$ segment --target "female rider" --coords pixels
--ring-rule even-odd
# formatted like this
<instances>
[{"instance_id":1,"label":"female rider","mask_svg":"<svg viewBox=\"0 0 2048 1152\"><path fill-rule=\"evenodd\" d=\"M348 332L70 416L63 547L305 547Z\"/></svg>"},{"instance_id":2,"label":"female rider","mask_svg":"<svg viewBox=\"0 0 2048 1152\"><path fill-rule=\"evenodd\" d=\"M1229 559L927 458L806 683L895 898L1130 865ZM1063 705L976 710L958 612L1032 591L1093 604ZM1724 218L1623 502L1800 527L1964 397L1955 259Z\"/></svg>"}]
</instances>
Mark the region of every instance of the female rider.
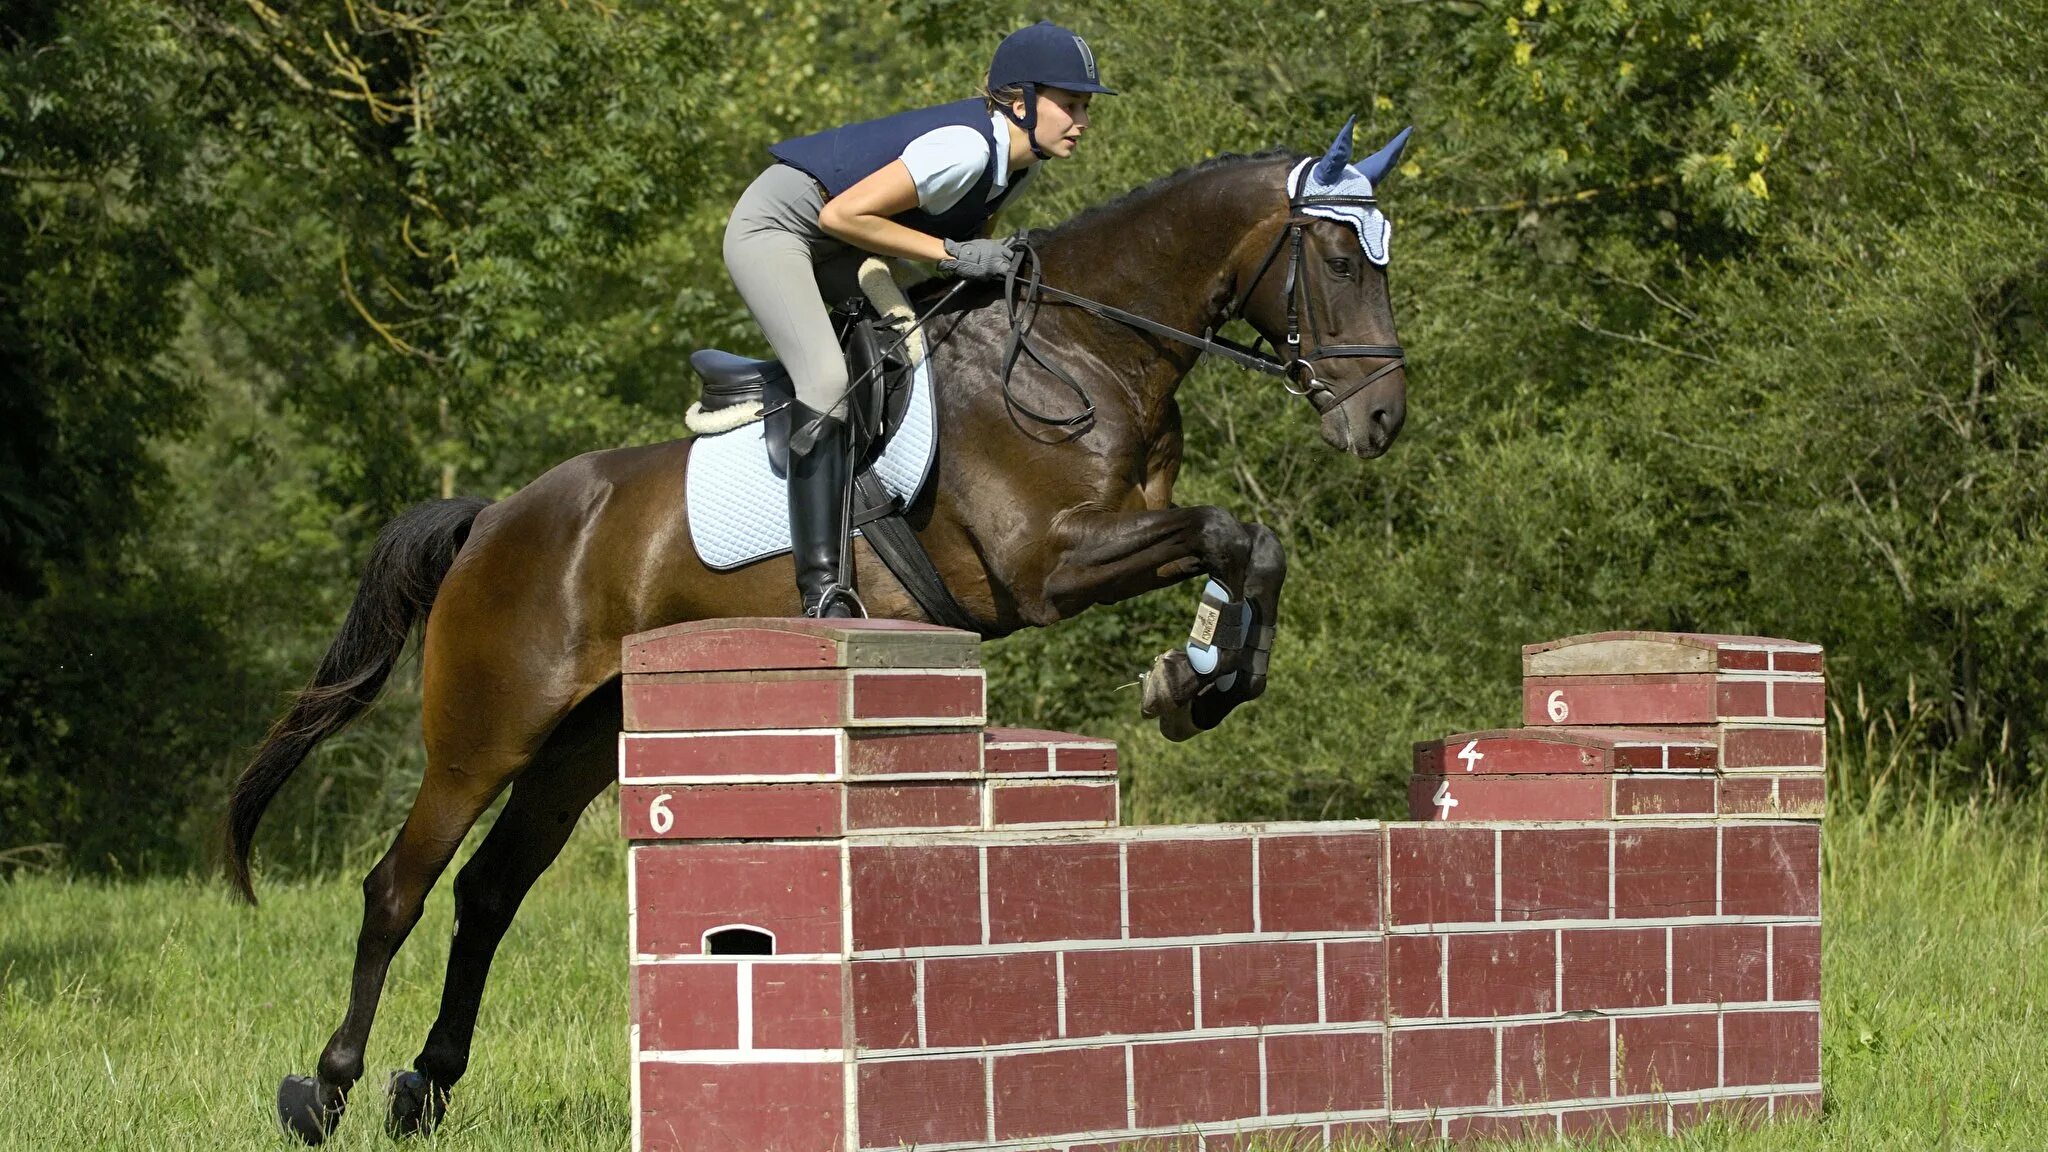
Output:
<instances>
[{"instance_id":1,"label":"female rider","mask_svg":"<svg viewBox=\"0 0 2048 1152\"><path fill-rule=\"evenodd\" d=\"M1010 34L995 51L982 97L902 113L777 143L770 150L776 159L742 194L728 222L722 253L735 285L792 381L795 394L788 478L789 518L797 584L806 616L850 617L853 597L837 580L844 526L842 494L848 482L847 369L824 302L857 296L857 267L869 253L937 262L940 270L976 280L1006 276L1013 260L1009 241L987 238L990 222L1040 160L1071 157L1088 123L1087 107L1093 93L1114 93L1099 84L1093 52L1069 30L1044 21Z\"/></svg>"}]
</instances>

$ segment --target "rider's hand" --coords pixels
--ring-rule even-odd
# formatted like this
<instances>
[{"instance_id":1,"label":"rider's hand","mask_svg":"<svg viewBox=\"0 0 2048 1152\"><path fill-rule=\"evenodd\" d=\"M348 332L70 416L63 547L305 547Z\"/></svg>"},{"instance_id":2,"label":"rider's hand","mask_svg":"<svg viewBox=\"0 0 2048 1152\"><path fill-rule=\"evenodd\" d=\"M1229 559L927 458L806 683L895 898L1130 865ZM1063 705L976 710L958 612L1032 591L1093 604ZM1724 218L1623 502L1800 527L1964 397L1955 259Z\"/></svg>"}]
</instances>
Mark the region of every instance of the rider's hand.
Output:
<instances>
[{"instance_id":1,"label":"rider's hand","mask_svg":"<svg viewBox=\"0 0 2048 1152\"><path fill-rule=\"evenodd\" d=\"M937 264L942 272L953 273L970 280L987 280L1004 278L1009 274L1016 260L1012 238L981 238L964 241L944 240L947 257Z\"/></svg>"}]
</instances>

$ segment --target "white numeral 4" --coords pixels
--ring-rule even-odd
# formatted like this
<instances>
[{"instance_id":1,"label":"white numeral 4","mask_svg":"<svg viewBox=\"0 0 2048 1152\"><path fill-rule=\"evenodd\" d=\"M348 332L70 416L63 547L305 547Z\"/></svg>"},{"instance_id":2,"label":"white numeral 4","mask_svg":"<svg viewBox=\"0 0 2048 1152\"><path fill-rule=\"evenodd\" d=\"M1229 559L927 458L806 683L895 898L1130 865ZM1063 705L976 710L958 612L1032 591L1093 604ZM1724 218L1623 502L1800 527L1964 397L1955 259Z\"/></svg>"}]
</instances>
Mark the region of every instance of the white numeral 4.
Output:
<instances>
[{"instance_id":1,"label":"white numeral 4","mask_svg":"<svg viewBox=\"0 0 2048 1152\"><path fill-rule=\"evenodd\" d=\"M1437 820L1448 820L1451 809L1459 805L1459 801L1450 795L1449 784L1447 780L1440 784L1431 801L1439 810Z\"/></svg>"},{"instance_id":2,"label":"white numeral 4","mask_svg":"<svg viewBox=\"0 0 2048 1152\"><path fill-rule=\"evenodd\" d=\"M1464 770L1469 773L1475 770L1478 762L1484 759L1484 754L1477 750L1477 739L1468 742L1456 755L1464 763Z\"/></svg>"}]
</instances>

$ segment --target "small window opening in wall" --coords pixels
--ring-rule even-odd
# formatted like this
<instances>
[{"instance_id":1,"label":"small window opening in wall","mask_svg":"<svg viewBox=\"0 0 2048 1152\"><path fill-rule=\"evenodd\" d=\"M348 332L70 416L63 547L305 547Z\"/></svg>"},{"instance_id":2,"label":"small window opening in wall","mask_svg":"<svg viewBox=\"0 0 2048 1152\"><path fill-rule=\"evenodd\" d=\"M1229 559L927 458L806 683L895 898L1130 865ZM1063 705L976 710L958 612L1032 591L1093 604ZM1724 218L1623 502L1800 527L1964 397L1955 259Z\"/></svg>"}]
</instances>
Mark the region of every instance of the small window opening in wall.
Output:
<instances>
[{"instance_id":1,"label":"small window opening in wall","mask_svg":"<svg viewBox=\"0 0 2048 1152\"><path fill-rule=\"evenodd\" d=\"M742 956L775 954L774 939L772 934L763 930L743 925L735 925L707 931L704 935L704 952L709 955Z\"/></svg>"}]
</instances>

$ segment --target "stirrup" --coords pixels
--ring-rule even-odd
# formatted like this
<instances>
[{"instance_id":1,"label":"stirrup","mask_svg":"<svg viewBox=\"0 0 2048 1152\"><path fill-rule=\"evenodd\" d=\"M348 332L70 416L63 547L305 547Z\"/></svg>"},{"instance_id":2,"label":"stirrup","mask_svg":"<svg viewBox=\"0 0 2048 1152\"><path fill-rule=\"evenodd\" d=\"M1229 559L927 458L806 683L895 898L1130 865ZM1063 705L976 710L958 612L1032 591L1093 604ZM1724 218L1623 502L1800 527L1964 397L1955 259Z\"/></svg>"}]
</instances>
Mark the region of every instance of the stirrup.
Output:
<instances>
[{"instance_id":1,"label":"stirrup","mask_svg":"<svg viewBox=\"0 0 2048 1152\"><path fill-rule=\"evenodd\" d=\"M860 619L868 619L870 614L856 591L835 581L829 582L823 590L816 605L806 610L805 616L811 618L822 618L825 611L837 601L842 600L847 601Z\"/></svg>"}]
</instances>

